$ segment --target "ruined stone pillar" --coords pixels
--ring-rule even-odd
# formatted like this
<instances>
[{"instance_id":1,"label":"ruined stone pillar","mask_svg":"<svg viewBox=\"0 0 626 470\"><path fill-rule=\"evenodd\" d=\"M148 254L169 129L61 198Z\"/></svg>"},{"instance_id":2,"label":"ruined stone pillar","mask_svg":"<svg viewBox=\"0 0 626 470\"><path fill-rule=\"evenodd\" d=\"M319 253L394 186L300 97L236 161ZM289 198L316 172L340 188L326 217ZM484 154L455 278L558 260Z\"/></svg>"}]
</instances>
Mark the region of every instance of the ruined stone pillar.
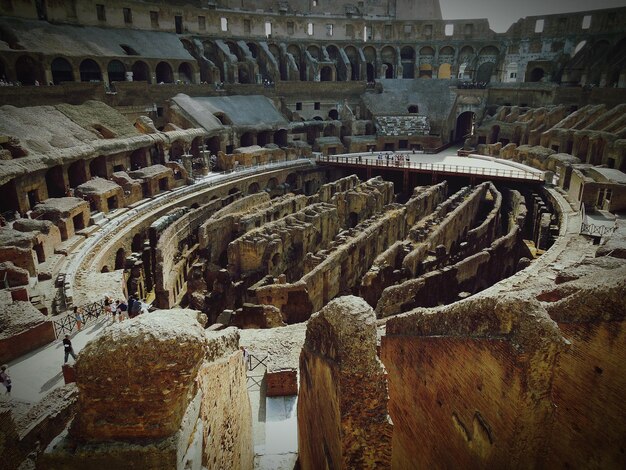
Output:
<instances>
[{"instance_id":1,"label":"ruined stone pillar","mask_svg":"<svg viewBox=\"0 0 626 470\"><path fill-rule=\"evenodd\" d=\"M94 470L134 468L167 469L233 468L252 469L253 456L251 410L247 392L245 367L238 343L240 339L236 329L231 328L218 332L206 332L199 320L207 319L198 312L190 310L170 310L150 313L111 326L82 350L76 363L77 383L79 391L78 412L68 431L60 435L47 449L38 463L42 469L86 469Z\"/></svg>"},{"instance_id":2,"label":"ruined stone pillar","mask_svg":"<svg viewBox=\"0 0 626 470\"><path fill-rule=\"evenodd\" d=\"M376 355L376 331L374 311L363 299L351 296L334 299L309 320L305 342L300 358L300 389L298 397L298 432L300 465L303 470L324 468L341 469L379 469L390 468L391 440L392 427L387 414L387 388L383 369Z\"/></svg>"}]
</instances>

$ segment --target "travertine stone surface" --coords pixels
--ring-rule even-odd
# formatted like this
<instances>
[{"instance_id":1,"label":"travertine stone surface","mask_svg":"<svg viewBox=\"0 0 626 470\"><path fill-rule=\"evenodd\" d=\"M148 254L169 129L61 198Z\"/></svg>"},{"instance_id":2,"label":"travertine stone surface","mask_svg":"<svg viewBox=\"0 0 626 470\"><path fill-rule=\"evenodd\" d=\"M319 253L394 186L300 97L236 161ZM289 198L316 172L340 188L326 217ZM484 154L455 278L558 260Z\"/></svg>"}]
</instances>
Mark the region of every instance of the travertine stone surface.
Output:
<instances>
[{"instance_id":1,"label":"travertine stone surface","mask_svg":"<svg viewBox=\"0 0 626 470\"><path fill-rule=\"evenodd\" d=\"M196 319L196 311L157 311L149 315L142 315L133 320L113 325L94 340L81 352L76 365L79 391L79 412L70 432L71 437L85 441L101 441L114 439L159 438L173 434L179 427L195 386L193 381L206 354L207 342L202 326Z\"/></svg>"},{"instance_id":2,"label":"travertine stone surface","mask_svg":"<svg viewBox=\"0 0 626 470\"><path fill-rule=\"evenodd\" d=\"M390 400L389 412L394 424L392 451L393 468L532 468L537 466L543 454L553 411L550 390L553 368L558 355L567 346L556 325L537 301L521 301L512 297L484 298L479 295L462 302L432 310L417 310L387 321L386 335L382 339L382 359L388 372Z\"/></svg>"},{"instance_id":3,"label":"travertine stone surface","mask_svg":"<svg viewBox=\"0 0 626 470\"><path fill-rule=\"evenodd\" d=\"M375 316L372 309L363 299L352 296L336 298L309 320L305 343L300 358L300 388L298 400L298 431L300 464L303 469L336 468L390 468L391 425L386 412L387 396L386 384L382 367L376 355L376 337Z\"/></svg>"}]
</instances>

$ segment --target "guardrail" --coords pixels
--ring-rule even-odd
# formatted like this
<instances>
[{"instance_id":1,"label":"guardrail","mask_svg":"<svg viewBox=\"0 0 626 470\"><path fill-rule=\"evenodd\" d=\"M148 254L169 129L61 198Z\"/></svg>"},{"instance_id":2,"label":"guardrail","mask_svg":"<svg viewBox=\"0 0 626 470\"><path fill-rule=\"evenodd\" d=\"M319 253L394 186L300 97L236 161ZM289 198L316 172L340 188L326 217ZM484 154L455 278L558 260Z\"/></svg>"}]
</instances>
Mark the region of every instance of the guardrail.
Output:
<instances>
[{"instance_id":1,"label":"guardrail","mask_svg":"<svg viewBox=\"0 0 626 470\"><path fill-rule=\"evenodd\" d=\"M581 225L580 234L592 236L597 236L602 237L611 233L615 231L617 227L613 227L602 225L588 224L582 221Z\"/></svg>"},{"instance_id":2,"label":"guardrail","mask_svg":"<svg viewBox=\"0 0 626 470\"><path fill-rule=\"evenodd\" d=\"M363 156L340 156L332 155L317 157L316 162L327 163L352 164L351 165L378 168L407 168L427 172L439 172L468 175L488 176L500 178L519 179L542 182L544 181L543 174L534 173L521 170L508 170L492 168L488 168L465 165L455 165L449 164L417 162L409 160L402 160L391 158L386 160L382 159L363 158Z\"/></svg>"},{"instance_id":3,"label":"guardrail","mask_svg":"<svg viewBox=\"0 0 626 470\"><path fill-rule=\"evenodd\" d=\"M102 315L106 315L104 300L96 302L79 307L83 318L83 327L97 320ZM53 325L56 338L71 334L76 328L77 322L72 312L60 318L52 320Z\"/></svg>"}]
</instances>

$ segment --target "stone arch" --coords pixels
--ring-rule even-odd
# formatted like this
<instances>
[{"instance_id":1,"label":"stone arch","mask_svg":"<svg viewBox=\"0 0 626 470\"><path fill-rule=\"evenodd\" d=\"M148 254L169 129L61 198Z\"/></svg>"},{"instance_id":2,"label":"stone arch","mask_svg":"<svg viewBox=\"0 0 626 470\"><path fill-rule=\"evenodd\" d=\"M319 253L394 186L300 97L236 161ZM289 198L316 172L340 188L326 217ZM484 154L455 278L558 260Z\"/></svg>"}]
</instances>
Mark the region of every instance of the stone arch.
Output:
<instances>
[{"instance_id":1,"label":"stone arch","mask_svg":"<svg viewBox=\"0 0 626 470\"><path fill-rule=\"evenodd\" d=\"M297 45L293 44L290 44L287 49L287 53L291 54L298 68L299 73L299 77L301 81L306 81L307 77L306 76L306 63L305 63L301 48Z\"/></svg>"},{"instance_id":2,"label":"stone arch","mask_svg":"<svg viewBox=\"0 0 626 470\"><path fill-rule=\"evenodd\" d=\"M313 58L319 61L321 58L321 52L320 48L316 45L312 44L312 45L307 46L306 50Z\"/></svg>"},{"instance_id":3,"label":"stone arch","mask_svg":"<svg viewBox=\"0 0 626 470\"><path fill-rule=\"evenodd\" d=\"M328 113L328 118L332 120L337 120L339 119L339 115L337 110L335 109L331 109Z\"/></svg>"},{"instance_id":4,"label":"stone arch","mask_svg":"<svg viewBox=\"0 0 626 470\"><path fill-rule=\"evenodd\" d=\"M541 67L535 66L533 69L528 72L527 79L526 81L531 82L538 82L542 80L544 78L545 74L545 70Z\"/></svg>"},{"instance_id":5,"label":"stone arch","mask_svg":"<svg viewBox=\"0 0 626 470\"><path fill-rule=\"evenodd\" d=\"M473 135L474 131L475 114L471 111L466 111L458 115L456 122L454 140L457 141L462 141L469 137Z\"/></svg>"},{"instance_id":6,"label":"stone arch","mask_svg":"<svg viewBox=\"0 0 626 470\"><path fill-rule=\"evenodd\" d=\"M326 65L321 68L320 73L320 81L333 81L333 71L331 67Z\"/></svg>"},{"instance_id":7,"label":"stone arch","mask_svg":"<svg viewBox=\"0 0 626 470\"><path fill-rule=\"evenodd\" d=\"M124 269L125 265L126 258L126 254L124 248L119 248L116 253L115 260L114 268L115 270Z\"/></svg>"},{"instance_id":8,"label":"stone arch","mask_svg":"<svg viewBox=\"0 0 626 470\"><path fill-rule=\"evenodd\" d=\"M419 109L417 105L409 105L407 109L408 113L415 114L417 114L419 110Z\"/></svg>"},{"instance_id":9,"label":"stone arch","mask_svg":"<svg viewBox=\"0 0 626 470\"><path fill-rule=\"evenodd\" d=\"M455 52L453 47L449 46L444 46L440 48L439 54L440 58L442 56L454 56L454 54Z\"/></svg>"},{"instance_id":10,"label":"stone arch","mask_svg":"<svg viewBox=\"0 0 626 470\"><path fill-rule=\"evenodd\" d=\"M366 69L367 81L371 82L375 81L376 77L376 70L377 56L375 48L371 46L367 46L363 48L363 54L365 59L366 65Z\"/></svg>"},{"instance_id":11,"label":"stone arch","mask_svg":"<svg viewBox=\"0 0 626 470\"><path fill-rule=\"evenodd\" d=\"M254 136L252 132L244 132L240 137L240 146L243 147L248 147L254 145Z\"/></svg>"},{"instance_id":12,"label":"stone arch","mask_svg":"<svg viewBox=\"0 0 626 470\"><path fill-rule=\"evenodd\" d=\"M252 78L249 73L247 64L243 63L239 63L237 67L238 77L238 82L242 84L248 84L253 83Z\"/></svg>"},{"instance_id":13,"label":"stone arch","mask_svg":"<svg viewBox=\"0 0 626 470\"><path fill-rule=\"evenodd\" d=\"M133 73L133 81L144 81L150 84L151 82L150 74L150 70L148 66L145 62L141 61L137 61L132 65L131 69Z\"/></svg>"},{"instance_id":14,"label":"stone arch","mask_svg":"<svg viewBox=\"0 0 626 470\"><path fill-rule=\"evenodd\" d=\"M500 126L498 125L493 125L491 129L490 134L489 143L494 143L498 142L498 139L500 131Z\"/></svg>"},{"instance_id":15,"label":"stone arch","mask_svg":"<svg viewBox=\"0 0 626 470\"><path fill-rule=\"evenodd\" d=\"M266 190L272 191L273 190L279 185L278 181L276 177L271 177L267 182L266 186Z\"/></svg>"},{"instance_id":16,"label":"stone arch","mask_svg":"<svg viewBox=\"0 0 626 470\"><path fill-rule=\"evenodd\" d=\"M480 82L484 82L486 83L490 82L493 71L495 67L495 63L491 62L485 62L479 66L476 72L476 81Z\"/></svg>"},{"instance_id":17,"label":"stone arch","mask_svg":"<svg viewBox=\"0 0 626 470\"><path fill-rule=\"evenodd\" d=\"M156 83L173 83L174 81L172 68L170 64L164 61L162 61L157 64L155 71L156 77Z\"/></svg>"},{"instance_id":18,"label":"stone arch","mask_svg":"<svg viewBox=\"0 0 626 470\"><path fill-rule=\"evenodd\" d=\"M221 146L220 139L217 135L212 137L208 138L205 142L207 148L213 155L217 155L217 153L221 150Z\"/></svg>"},{"instance_id":19,"label":"stone arch","mask_svg":"<svg viewBox=\"0 0 626 470\"><path fill-rule=\"evenodd\" d=\"M439 66L438 71L438 78L441 79L450 79L451 77L451 64L447 63L444 63Z\"/></svg>"},{"instance_id":20,"label":"stone arch","mask_svg":"<svg viewBox=\"0 0 626 470\"><path fill-rule=\"evenodd\" d=\"M71 82L75 81L73 68L68 60L62 57L56 57L51 63L52 82L57 85L63 82Z\"/></svg>"},{"instance_id":21,"label":"stone arch","mask_svg":"<svg viewBox=\"0 0 626 470\"><path fill-rule=\"evenodd\" d=\"M384 74L385 78L395 78L396 74L395 75L396 70L395 67L397 63L397 56L395 48L390 46L386 46L381 49L380 57L383 64Z\"/></svg>"},{"instance_id":22,"label":"stone arch","mask_svg":"<svg viewBox=\"0 0 626 470\"><path fill-rule=\"evenodd\" d=\"M194 83L193 76L193 70L191 64L187 62L183 62L179 64L178 71L179 79L187 83Z\"/></svg>"},{"instance_id":23,"label":"stone arch","mask_svg":"<svg viewBox=\"0 0 626 470\"><path fill-rule=\"evenodd\" d=\"M248 186L247 193L248 195L253 194L260 192L260 186L258 182L253 182Z\"/></svg>"},{"instance_id":24,"label":"stone arch","mask_svg":"<svg viewBox=\"0 0 626 470\"><path fill-rule=\"evenodd\" d=\"M580 138L578 145L577 155L576 155L582 162L586 162L587 158L588 151L589 145L589 138L586 134Z\"/></svg>"},{"instance_id":25,"label":"stone arch","mask_svg":"<svg viewBox=\"0 0 626 470\"><path fill-rule=\"evenodd\" d=\"M414 48L410 46L404 46L400 51L400 55L402 66L402 78L406 79L410 79L414 78L415 74L415 64L416 54Z\"/></svg>"},{"instance_id":26,"label":"stone arch","mask_svg":"<svg viewBox=\"0 0 626 470\"><path fill-rule=\"evenodd\" d=\"M107 66L107 70L108 80L109 83L114 82L120 82L125 80L126 70L125 66L121 61L114 59L109 62Z\"/></svg>"},{"instance_id":27,"label":"stone arch","mask_svg":"<svg viewBox=\"0 0 626 470\"><path fill-rule=\"evenodd\" d=\"M428 79L432 78L433 73L433 69L432 65L428 63L423 63L425 64L420 64L419 71L419 78L424 78Z\"/></svg>"},{"instance_id":28,"label":"stone arch","mask_svg":"<svg viewBox=\"0 0 626 470\"><path fill-rule=\"evenodd\" d=\"M280 147L286 147L288 143L288 133L286 129L280 129L274 133L274 143Z\"/></svg>"},{"instance_id":29,"label":"stone arch","mask_svg":"<svg viewBox=\"0 0 626 470\"><path fill-rule=\"evenodd\" d=\"M131 251L135 253L141 253L143 250L143 241L144 241L142 236L141 233L137 233L133 236L131 244Z\"/></svg>"},{"instance_id":30,"label":"stone arch","mask_svg":"<svg viewBox=\"0 0 626 470\"><path fill-rule=\"evenodd\" d=\"M85 169L85 164L84 160L77 160L68 166L68 179L70 187L75 188L86 181L87 181L87 177Z\"/></svg>"},{"instance_id":31,"label":"stone arch","mask_svg":"<svg viewBox=\"0 0 626 470\"><path fill-rule=\"evenodd\" d=\"M81 82L102 81L102 74L101 69L97 62L92 59L86 59L81 62L79 67Z\"/></svg>"},{"instance_id":32,"label":"stone arch","mask_svg":"<svg viewBox=\"0 0 626 470\"><path fill-rule=\"evenodd\" d=\"M261 146L262 147L266 146L268 144L272 143L271 139L272 135L271 136L271 131L267 130L263 131L261 131L257 133L257 145Z\"/></svg>"},{"instance_id":33,"label":"stone arch","mask_svg":"<svg viewBox=\"0 0 626 470\"><path fill-rule=\"evenodd\" d=\"M34 59L31 56L23 55L16 60L15 65L16 78L22 85L34 85L37 80L40 84L44 82L44 74L41 65Z\"/></svg>"},{"instance_id":34,"label":"stone arch","mask_svg":"<svg viewBox=\"0 0 626 470\"><path fill-rule=\"evenodd\" d=\"M352 46L348 46L343 49L350 63L351 67L351 75L350 80L357 81L361 79L361 73L359 63L360 63L359 59L359 55L356 47Z\"/></svg>"}]
</instances>

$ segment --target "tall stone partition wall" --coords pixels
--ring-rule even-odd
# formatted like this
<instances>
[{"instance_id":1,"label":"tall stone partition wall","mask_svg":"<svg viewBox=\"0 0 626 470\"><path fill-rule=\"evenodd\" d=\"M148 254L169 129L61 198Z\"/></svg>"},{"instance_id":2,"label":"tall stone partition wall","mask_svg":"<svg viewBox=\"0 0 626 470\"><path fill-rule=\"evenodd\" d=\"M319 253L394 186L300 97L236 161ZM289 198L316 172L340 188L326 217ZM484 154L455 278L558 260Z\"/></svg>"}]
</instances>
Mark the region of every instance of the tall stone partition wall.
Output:
<instances>
[{"instance_id":1,"label":"tall stone partition wall","mask_svg":"<svg viewBox=\"0 0 626 470\"><path fill-rule=\"evenodd\" d=\"M253 456L251 429L251 410L247 394L245 366L238 347L239 337L236 329L228 329L221 332L206 332L200 322L206 321L199 312L188 310L157 311L112 326L85 347L77 361L76 368L79 393L78 413L68 431L60 435L48 448L39 463L42 469L89 469L134 468L169 469L234 468L251 469Z\"/></svg>"},{"instance_id":2,"label":"tall stone partition wall","mask_svg":"<svg viewBox=\"0 0 626 470\"><path fill-rule=\"evenodd\" d=\"M589 260L585 263L560 272L552 289L540 293L538 297L544 304L550 315L557 323L563 334L571 343L569 350L560 356L553 380L553 395L555 406L554 423L544 468L623 468L626 461L626 403L624 399L626 387L626 374L623 369L626 362L626 261L608 256Z\"/></svg>"},{"instance_id":3,"label":"tall stone partition wall","mask_svg":"<svg viewBox=\"0 0 626 470\"><path fill-rule=\"evenodd\" d=\"M387 389L383 369L376 355L376 335L375 316L372 309L363 299L351 296L334 299L308 321L305 343L300 356L300 389L298 399L298 423L299 457L301 468L305 470L325 468L342 469L373 469L390 468L391 438L392 427L387 414Z\"/></svg>"},{"instance_id":4,"label":"tall stone partition wall","mask_svg":"<svg viewBox=\"0 0 626 470\"><path fill-rule=\"evenodd\" d=\"M553 367L558 355L566 345L555 324L537 301L521 301L511 297L503 296L499 298L477 297L442 308L430 310L419 309L387 321L386 334L382 339L382 359L388 373L389 389L389 412L394 424L392 447L392 468L536 468L545 451L553 410L550 394Z\"/></svg>"}]
</instances>

